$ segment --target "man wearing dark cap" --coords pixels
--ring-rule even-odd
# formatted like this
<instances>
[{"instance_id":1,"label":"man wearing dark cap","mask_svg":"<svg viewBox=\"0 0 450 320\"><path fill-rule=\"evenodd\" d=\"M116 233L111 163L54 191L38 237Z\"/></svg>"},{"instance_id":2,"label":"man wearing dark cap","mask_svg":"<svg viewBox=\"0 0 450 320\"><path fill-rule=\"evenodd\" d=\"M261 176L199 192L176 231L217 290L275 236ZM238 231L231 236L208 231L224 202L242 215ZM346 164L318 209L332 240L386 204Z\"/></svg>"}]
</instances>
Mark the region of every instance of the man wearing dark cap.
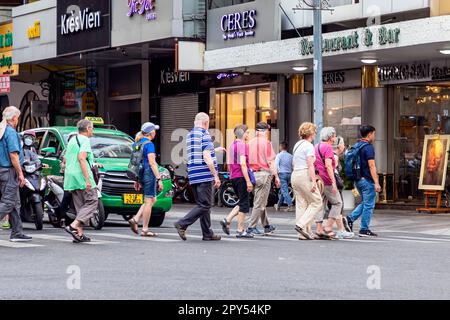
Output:
<instances>
[{"instance_id":1,"label":"man wearing dark cap","mask_svg":"<svg viewBox=\"0 0 450 320\"><path fill-rule=\"evenodd\" d=\"M256 126L256 137L250 141L249 147L250 161L250 166L255 175L256 183L254 190L254 203L249 225L247 232L256 235L271 235L275 229L275 226L269 224L266 208L267 204L273 177L275 177L275 182L277 187L280 188L280 181L277 170L275 160L276 155L273 148L272 144L268 139L270 127L266 122L259 122ZM264 228L264 233L257 228L257 225L260 218L262 225Z\"/></svg>"}]
</instances>

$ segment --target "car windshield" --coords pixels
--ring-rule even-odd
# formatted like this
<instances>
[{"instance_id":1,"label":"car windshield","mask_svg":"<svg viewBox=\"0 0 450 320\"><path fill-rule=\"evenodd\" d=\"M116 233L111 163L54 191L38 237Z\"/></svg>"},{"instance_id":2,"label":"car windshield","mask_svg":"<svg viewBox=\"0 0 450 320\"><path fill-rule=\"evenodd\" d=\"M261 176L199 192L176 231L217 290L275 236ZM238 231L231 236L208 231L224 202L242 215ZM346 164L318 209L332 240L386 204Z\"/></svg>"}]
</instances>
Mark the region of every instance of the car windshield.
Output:
<instances>
[{"instance_id":1,"label":"car windshield","mask_svg":"<svg viewBox=\"0 0 450 320\"><path fill-rule=\"evenodd\" d=\"M90 139L92 151L95 158L130 158L132 151L132 147L133 141L129 138L125 136L106 134L94 134L94 136ZM68 139L67 135L65 138L66 142Z\"/></svg>"}]
</instances>

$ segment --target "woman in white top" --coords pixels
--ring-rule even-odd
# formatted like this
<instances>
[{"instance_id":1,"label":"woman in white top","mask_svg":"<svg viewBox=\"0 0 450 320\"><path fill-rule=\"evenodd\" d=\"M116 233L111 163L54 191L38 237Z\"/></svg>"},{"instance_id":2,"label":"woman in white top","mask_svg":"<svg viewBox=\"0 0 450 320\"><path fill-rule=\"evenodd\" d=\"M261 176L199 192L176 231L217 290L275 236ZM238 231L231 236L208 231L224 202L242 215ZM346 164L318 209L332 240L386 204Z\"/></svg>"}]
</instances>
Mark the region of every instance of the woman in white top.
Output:
<instances>
[{"instance_id":1,"label":"woman in white top","mask_svg":"<svg viewBox=\"0 0 450 320\"><path fill-rule=\"evenodd\" d=\"M315 154L315 149L312 143L316 137L317 127L312 123L307 122L302 124L299 129L299 135L301 140L294 147L293 161L294 171L292 175L292 184L296 197L296 224L295 229L299 234L299 239L304 240L313 240L314 238L307 229L313 221L316 214L323 210L323 200L319 188L317 184L314 164L316 159Z\"/></svg>"}]
</instances>

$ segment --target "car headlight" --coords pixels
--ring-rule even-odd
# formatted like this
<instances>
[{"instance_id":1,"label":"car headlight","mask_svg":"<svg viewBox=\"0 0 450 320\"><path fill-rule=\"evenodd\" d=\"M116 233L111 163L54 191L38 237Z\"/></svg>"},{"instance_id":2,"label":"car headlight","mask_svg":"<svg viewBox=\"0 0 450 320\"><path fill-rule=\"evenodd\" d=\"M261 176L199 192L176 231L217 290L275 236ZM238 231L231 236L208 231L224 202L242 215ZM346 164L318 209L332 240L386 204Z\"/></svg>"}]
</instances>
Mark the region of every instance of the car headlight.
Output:
<instances>
[{"instance_id":1,"label":"car headlight","mask_svg":"<svg viewBox=\"0 0 450 320\"><path fill-rule=\"evenodd\" d=\"M169 171L167 169L163 169L160 173L161 180L171 180L171 176Z\"/></svg>"}]
</instances>

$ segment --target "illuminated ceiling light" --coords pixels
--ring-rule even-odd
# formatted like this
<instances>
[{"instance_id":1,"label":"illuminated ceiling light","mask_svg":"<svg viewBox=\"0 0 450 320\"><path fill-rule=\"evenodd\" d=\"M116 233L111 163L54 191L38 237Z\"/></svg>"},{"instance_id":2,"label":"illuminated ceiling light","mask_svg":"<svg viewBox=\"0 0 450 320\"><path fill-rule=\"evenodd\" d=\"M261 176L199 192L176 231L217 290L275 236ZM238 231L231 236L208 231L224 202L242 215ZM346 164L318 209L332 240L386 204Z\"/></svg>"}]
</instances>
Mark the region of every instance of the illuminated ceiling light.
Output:
<instances>
[{"instance_id":1,"label":"illuminated ceiling light","mask_svg":"<svg viewBox=\"0 0 450 320\"><path fill-rule=\"evenodd\" d=\"M378 60L376 59L361 59L361 62L365 64L374 64L378 62Z\"/></svg>"},{"instance_id":2,"label":"illuminated ceiling light","mask_svg":"<svg viewBox=\"0 0 450 320\"><path fill-rule=\"evenodd\" d=\"M444 55L450 55L450 49L443 49L438 51L440 52L440 53Z\"/></svg>"},{"instance_id":3,"label":"illuminated ceiling light","mask_svg":"<svg viewBox=\"0 0 450 320\"><path fill-rule=\"evenodd\" d=\"M294 66L293 69L294 71L301 72L305 71L309 68L308 67L304 66Z\"/></svg>"}]
</instances>

